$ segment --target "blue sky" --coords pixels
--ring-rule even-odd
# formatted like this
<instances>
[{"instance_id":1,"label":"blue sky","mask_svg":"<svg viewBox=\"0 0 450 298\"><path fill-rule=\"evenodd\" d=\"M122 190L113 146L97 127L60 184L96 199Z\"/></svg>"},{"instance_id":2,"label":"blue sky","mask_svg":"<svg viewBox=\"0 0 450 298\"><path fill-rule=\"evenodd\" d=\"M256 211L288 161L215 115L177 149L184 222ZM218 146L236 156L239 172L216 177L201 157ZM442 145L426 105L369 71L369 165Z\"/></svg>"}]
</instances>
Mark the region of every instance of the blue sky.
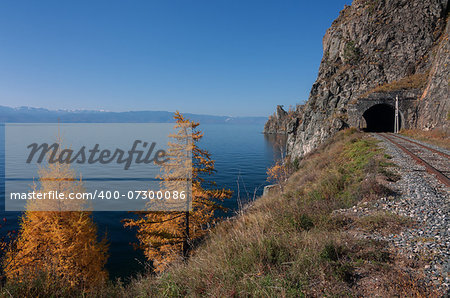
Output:
<instances>
[{"instance_id":1,"label":"blue sky","mask_svg":"<svg viewBox=\"0 0 450 298\"><path fill-rule=\"evenodd\" d=\"M322 55L322 37L345 4L350 5L352 0L295 1L287 0L234 0L84 1L9 1L0 1L0 105L41 107L53 109L101 109L113 111L144 110L164 110L217 115L248 116L266 116L274 112L276 104L293 105L307 99L312 84L315 80Z\"/></svg>"}]
</instances>

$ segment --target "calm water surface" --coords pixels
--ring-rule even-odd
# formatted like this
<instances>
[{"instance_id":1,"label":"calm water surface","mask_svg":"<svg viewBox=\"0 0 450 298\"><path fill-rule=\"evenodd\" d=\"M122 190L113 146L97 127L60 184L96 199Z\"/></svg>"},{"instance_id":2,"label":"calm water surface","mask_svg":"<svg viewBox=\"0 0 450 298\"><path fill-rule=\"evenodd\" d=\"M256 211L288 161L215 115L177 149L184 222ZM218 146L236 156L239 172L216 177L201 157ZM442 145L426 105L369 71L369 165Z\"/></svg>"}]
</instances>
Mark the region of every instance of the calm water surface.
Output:
<instances>
[{"instance_id":1,"label":"calm water surface","mask_svg":"<svg viewBox=\"0 0 450 298\"><path fill-rule=\"evenodd\" d=\"M262 127L258 125L238 125L210 124L208 125L200 125L200 129L204 132L204 137L199 146L208 150L214 159L217 172L213 178L217 183L218 187L225 187L234 191L233 198L224 202L223 205L229 208L229 212L224 216L232 216L242 202L243 205L254 197L261 195L266 182L266 171L280 154L274 148L275 141L271 138L262 134ZM94 218L99 228L99 234L103 235L106 231L110 246L110 257L108 261L107 268L112 278L120 277L124 279L144 269L145 260L141 251L134 250L130 244L136 242L134 230L127 229L122 226L121 220L132 215L125 212L94 212ZM0 180L1 210L4 210L4 129L0 126ZM1 211L1 218L7 218L7 225L1 228L0 232L4 233L9 230L18 230L18 217L22 214L18 212L7 212Z\"/></svg>"}]
</instances>

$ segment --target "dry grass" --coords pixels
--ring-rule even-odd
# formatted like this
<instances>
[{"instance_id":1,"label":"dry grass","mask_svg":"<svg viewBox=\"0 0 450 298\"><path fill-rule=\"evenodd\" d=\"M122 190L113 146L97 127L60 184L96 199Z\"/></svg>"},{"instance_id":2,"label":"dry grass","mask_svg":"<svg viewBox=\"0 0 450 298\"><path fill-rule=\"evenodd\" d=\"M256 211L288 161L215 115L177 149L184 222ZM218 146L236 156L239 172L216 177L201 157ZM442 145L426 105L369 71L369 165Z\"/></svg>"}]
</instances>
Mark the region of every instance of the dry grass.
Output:
<instances>
[{"instance_id":1,"label":"dry grass","mask_svg":"<svg viewBox=\"0 0 450 298\"><path fill-rule=\"evenodd\" d=\"M448 130L446 131L442 129L436 129L427 131L416 129L411 129L409 130L401 130L400 133L406 136L428 143L450 150L450 134Z\"/></svg>"},{"instance_id":2,"label":"dry grass","mask_svg":"<svg viewBox=\"0 0 450 298\"><path fill-rule=\"evenodd\" d=\"M374 89L373 92L385 92L401 90L416 89L422 89L426 84L429 73L425 73L419 73L405 77L397 81L396 81L379 86Z\"/></svg>"},{"instance_id":3,"label":"dry grass","mask_svg":"<svg viewBox=\"0 0 450 298\"><path fill-rule=\"evenodd\" d=\"M396 81L390 83L386 83L378 86L366 92L359 97L364 98L368 96L369 94L379 92L386 92L406 90L413 89L423 89L426 85L429 73L430 72L424 73L419 73L408 76Z\"/></svg>"},{"instance_id":4,"label":"dry grass","mask_svg":"<svg viewBox=\"0 0 450 298\"><path fill-rule=\"evenodd\" d=\"M258 200L242 214L217 226L186 264L177 264L160 276L144 276L132 282L125 292L130 296L215 296L272 296L289 297L358 295L364 292L366 288L358 285L358 271L375 272L381 276L387 276L393 265L384 243L361 241L349 236L346 225L331 215L333 210L347 208L371 195L382 196L386 188L378 188L375 180L370 191L360 186L367 176L378 175L381 160L386 162L382 153L376 146L376 141L349 129L339 134L301 162L298 171L290 177L283 193L274 193ZM398 279L386 278L382 284L384 289L381 293L394 297L403 291L413 294L403 287ZM377 225L374 219L371 225Z\"/></svg>"},{"instance_id":5,"label":"dry grass","mask_svg":"<svg viewBox=\"0 0 450 298\"><path fill-rule=\"evenodd\" d=\"M356 227L362 230L370 232L375 232L383 234L396 234L406 227L410 227L413 225L413 221L409 218L401 216L385 211L378 211L366 216L360 217L355 221Z\"/></svg>"}]
</instances>

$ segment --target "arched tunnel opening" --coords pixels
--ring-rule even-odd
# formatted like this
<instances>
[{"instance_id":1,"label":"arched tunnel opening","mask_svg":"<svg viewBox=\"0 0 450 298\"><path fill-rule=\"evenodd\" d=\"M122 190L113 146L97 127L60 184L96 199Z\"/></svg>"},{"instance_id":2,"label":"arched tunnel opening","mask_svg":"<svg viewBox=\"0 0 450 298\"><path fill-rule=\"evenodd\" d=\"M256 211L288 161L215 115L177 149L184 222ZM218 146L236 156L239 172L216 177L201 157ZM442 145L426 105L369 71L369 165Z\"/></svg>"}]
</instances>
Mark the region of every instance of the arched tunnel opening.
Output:
<instances>
[{"instance_id":1,"label":"arched tunnel opening","mask_svg":"<svg viewBox=\"0 0 450 298\"><path fill-rule=\"evenodd\" d=\"M395 111L393 107L387 104L378 104L373 106L364 112L363 116L366 122L366 127L363 131L370 132L394 132L395 115ZM399 113L399 128L401 125L401 119Z\"/></svg>"}]
</instances>

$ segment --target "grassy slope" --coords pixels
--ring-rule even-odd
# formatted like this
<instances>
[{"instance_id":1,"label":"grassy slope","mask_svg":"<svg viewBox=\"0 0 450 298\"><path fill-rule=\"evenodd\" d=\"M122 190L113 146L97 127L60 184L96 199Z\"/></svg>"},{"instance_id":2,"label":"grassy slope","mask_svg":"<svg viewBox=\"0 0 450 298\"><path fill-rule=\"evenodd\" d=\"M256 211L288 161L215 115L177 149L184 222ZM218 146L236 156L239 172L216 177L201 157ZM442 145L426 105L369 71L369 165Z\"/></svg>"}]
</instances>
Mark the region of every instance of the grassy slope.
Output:
<instances>
[{"instance_id":1,"label":"grassy slope","mask_svg":"<svg viewBox=\"0 0 450 298\"><path fill-rule=\"evenodd\" d=\"M186 264L177 264L161 276L143 277L132 282L125 292L131 296L178 296L182 295L197 296L209 295L216 296L301 296L306 295L381 294L385 295L427 293L416 281L395 269L394 261L383 243L367 240L358 240L349 233L349 220L332 214L333 210L350 207L362 200L372 200L390 192L376 181L376 177L387 171L382 166L387 164L386 156L377 148L375 140L350 130L339 134L302 162L298 171L292 175L286 186L284 194L276 193L258 199L253 205L240 215L219 225ZM396 227L403 222L387 214L377 214L365 221L356 222L356 226L374 227L378 224L391 221ZM374 291L370 276L378 276L377 286L382 289Z\"/></svg>"}]
</instances>

